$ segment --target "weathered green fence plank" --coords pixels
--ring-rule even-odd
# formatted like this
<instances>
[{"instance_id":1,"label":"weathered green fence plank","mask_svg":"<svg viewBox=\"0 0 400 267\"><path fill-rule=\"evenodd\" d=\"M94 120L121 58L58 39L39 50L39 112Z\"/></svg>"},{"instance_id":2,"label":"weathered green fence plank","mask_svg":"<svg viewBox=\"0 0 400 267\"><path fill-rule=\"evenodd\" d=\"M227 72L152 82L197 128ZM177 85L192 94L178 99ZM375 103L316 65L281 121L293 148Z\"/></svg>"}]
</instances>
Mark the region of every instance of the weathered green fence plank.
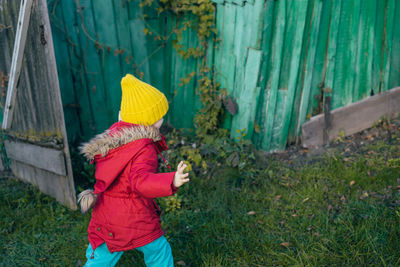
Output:
<instances>
[{"instance_id":1,"label":"weathered green fence plank","mask_svg":"<svg viewBox=\"0 0 400 267\"><path fill-rule=\"evenodd\" d=\"M179 108L179 103L184 103L184 94L185 86L180 84L180 79L185 77L186 73L187 75L186 66L187 66L185 60L180 57L174 50L171 55L174 57L173 64L174 73L173 74L173 83L171 84L171 88L174 92L173 98L171 100L171 122L173 126L177 127L182 125L182 116L179 116L179 114L182 114ZM187 34L183 34L181 44L187 46L186 41Z\"/></svg>"},{"instance_id":2,"label":"weathered green fence plank","mask_svg":"<svg viewBox=\"0 0 400 267\"><path fill-rule=\"evenodd\" d=\"M400 83L400 23L394 23L393 27L392 48L391 52L392 51L390 59L390 73L388 87L389 89L398 86ZM395 20L399 18L400 16L400 4L397 0L395 3L395 11L394 18Z\"/></svg>"},{"instance_id":3,"label":"weathered green fence plank","mask_svg":"<svg viewBox=\"0 0 400 267\"><path fill-rule=\"evenodd\" d=\"M152 52L148 50L148 44L146 36L144 31L147 29L150 31L146 26L143 19L143 14L142 10L139 6L139 1L129 1L127 4L129 20L129 25L131 37L130 36L131 44L133 49L133 53L134 67L136 71L135 74L145 82L150 82L150 71L149 62L147 59L148 55ZM143 75L143 77L139 76Z\"/></svg>"},{"instance_id":4,"label":"weathered green fence plank","mask_svg":"<svg viewBox=\"0 0 400 267\"><path fill-rule=\"evenodd\" d=\"M397 6L398 9L399 4L394 1L396 0L388 0L385 10L385 19L383 35L384 35L383 42L382 61L381 82L381 91L383 92L389 90L389 78L391 62L392 43L394 22L395 22L395 18L394 14Z\"/></svg>"},{"instance_id":5,"label":"weathered green fence plank","mask_svg":"<svg viewBox=\"0 0 400 267\"><path fill-rule=\"evenodd\" d=\"M389 1L377 1L375 9L376 9L376 23L374 34L375 41L373 43L372 67L371 76L371 89L373 94L378 94L381 90L381 78L382 64L384 36L383 32L384 32L385 21L386 11L386 6Z\"/></svg>"},{"instance_id":6,"label":"weathered green fence plank","mask_svg":"<svg viewBox=\"0 0 400 267\"><path fill-rule=\"evenodd\" d=\"M286 103L284 112L282 120L283 121L282 132L280 136L279 147L283 150L285 149L287 140L289 133L289 127L295 98L297 82L300 70L300 56L292 56L290 64L290 71L288 80L287 95ZM303 44L303 34L305 29L305 25L307 10L308 5L307 0L300 0L295 2L295 9L297 14L296 19L296 26L294 35L293 54L296 55L300 55Z\"/></svg>"},{"instance_id":7,"label":"weathered green fence plank","mask_svg":"<svg viewBox=\"0 0 400 267\"><path fill-rule=\"evenodd\" d=\"M283 121L279 118L282 118L285 108L286 103L287 105L287 95L288 91L286 90L279 90L277 93L277 103L275 113L275 118L272 131L271 143L270 147L271 146L270 150L273 151L281 151L282 149L279 144L281 137L280 137L283 125Z\"/></svg>"},{"instance_id":8,"label":"weathered green fence plank","mask_svg":"<svg viewBox=\"0 0 400 267\"><path fill-rule=\"evenodd\" d=\"M112 3L115 16L115 21L116 31L118 39L118 47L116 47L117 51L113 51L117 56L119 60L121 72L123 76L128 73L134 74L133 62L132 53L133 48L132 47L130 37L131 37L129 24L126 22L129 21L128 7L119 0L113 0Z\"/></svg>"},{"instance_id":9,"label":"weathered green fence plank","mask_svg":"<svg viewBox=\"0 0 400 267\"><path fill-rule=\"evenodd\" d=\"M286 17L286 1L279 1L277 8L277 15L275 29L275 33L273 43L271 64L272 62L271 71L271 84L269 88L270 92L268 95L267 106L266 113L267 111L267 117L264 123L264 127L265 131L262 143L262 148L266 150L270 150L271 146L272 135L275 113L278 95L279 80L282 60L283 44L285 31Z\"/></svg>"},{"instance_id":10,"label":"weathered green fence plank","mask_svg":"<svg viewBox=\"0 0 400 267\"><path fill-rule=\"evenodd\" d=\"M81 30L79 28L81 24L80 20L77 16L75 3L71 1L61 1L59 4L61 5L64 16L63 24L65 25L64 30L66 35L72 43L68 45L69 51L71 73L73 83L60 88L61 91L70 90L71 87L76 88L76 100L77 98L82 131L83 138L88 138L96 132L95 120L94 122L92 106L88 96L87 87L84 67L81 60L84 54L82 49L87 46L83 46L77 33ZM57 61L59 57L56 54Z\"/></svg>"},{"instance_id":11,"label":"weathered green fence plank","mask_svg":"<svg viewBox=\"0 0 400 267\"><path fill-rule=\"evenodd\" d=\"M260 97L258 100L258 107L256 117L257 131L255 131L253 141L257 146L261 146L262 141L263 137L264 127L264 122L266 119L266 111L264 110L268 97L268 92L267 88L270 76L268 74L269 72L271 52L271 45L272 35L274 24L274 8L275 0L267 0L263 8L262 14L263 14L262 22L259 24L262 24L262 30L260 34L261 40L260 48L262 52L262 60L260 68L260 72L258 80L258 87L261 87Z\"/></svg>"},{"instance_id":12,"label":"weathered green fence plank","mask_svg":"<svg viewBox=\"0 0 400 267\"><path fill-rule=\"evenodd\" d=\"M372 10L370 1L361 1L360 29L358 39L358 47L356 67L356 73L357 73L353 95L353 101L357 101L369 95L370 91L370 72L368 71L370 68L370 56L367 54L370 52L369 45L369 40L371 33L369 25L371 22Z\"/></svg>"},{"instance_id":13,"label":"weathered green fence plank","mask_svg":"<svg viewBox=\"0 0 400 267\"><path fill-rule=\"evenodd\" d=\"M308 45L308 49L305 70L304 77L304 81L302 89L300 104L298 116L298 120L296 128L297 135L301 135L301 125L306 121L308 109L311 101L310 97L312 89L312 79L314 70L317 48L318 36L322 11L323 3L322 1L315 1L314 3L312 17L312 23L310 35L310 40ZM311 114L308 116L311 117Z\"/></svg>"},{"instance_id":14,"label":"weathered green fence plank","mask_svg":"<svg viewBox=\"0 0 400 267\"><path fill-rule=\"evenodd\" d=\"M286 17L291 18L291 19L287 21L285 32L283 53L282 56L282 62L279 85L279 90L288 90L288 85L290 76L291 68L291 62L293 58L294 37L296 32L298 12L296 10L296 1L287 1L287 10ZM284 126L283 117L274 117L274 131L278 131L274 133L273 132L273 136L282 135ZM295 103L286 103L281 103L282 106L292 105ZM300 58L302 54L299 54L295 57ZM283 110L280 114L284 115L285 113ZM287 92L285 95L288 96Z\"/></svg>"},{"instance_id":15,"label":"weathered green fence plank","mask_svg":"<svg viewBox=\"0 0 400 267\"><path fill-rule=\"evenodd\" d=\"M216 18L216 27L218 31L218 35L217 36L218 40L219 41L214 44L214 54L213 67L215 68L215 72L214 79L218 80L221 84L224 80L224 78L221 74L222 69L223 71L222 64L222 60L224 52L224 48L223 50L222 47L224 43L224 34L225 30L224 19L225 7L228 5L223 5L217 4L216 7L215 20ZM235 24L233 20L231 25L235 25Z\"/></svg>"},{"instance_id":16,"label":"weathered green fence plank","mask_svg":"<svg viewBox=\"0 0 400 267\"><path fill-rule=\"evenodd\" d=\"M371 76L373 75L372 70L373 59L374 53L373 54L375 39L375 32L377 12L377 2L373 0L370 0L369 4L368 15L368 27L367 52L366 50L367 55L366 84L364 93L362 97L363 98L370 96L373 92L375 88L372 87L372 80ZM376 91L379 91L379 88L377 88Z\"/></svg>"},{"instance_id":17,"label":"weathered green fence plank","mask_svg":"<svg viewBox=\"0 0 400 267\"><path fill-rule=\"evenodd\" d=\"M326 71L325 78L325 88L324 97L333 95L333 99L337 95L336 88L333 88L334 82L334 75L336 59L337 45L337 39L339 27L340 19L340 12L342 0L338 1L332 1L332 7L331 22L329 32L329 41L327 53Z\"/></svg>"},{"instance_id":18,"label":"weathered green fence plank","mask_svg":"<svg viewBox=\"0 0 400 267\"><path fill-rule=\"evenodd\" d=\"M327 52L329 40L329 33L331 18L332 0L328 0L323 2L323 4L320 22L316 52L314 69L311 84L311 88L310 103L307 114L314 115L318 114L322 112L322 98L323 94L322 89L324 86L326 70L327 60Z\"/></svg>"},{"instance_id":19,"label":"weathered green fence plank","mask_svg":"<svg viewBox=\"0 0 400 267\"><path fill-rule=\"evenodd\" d=\"M262 51L250 48L249 47L246 63L244 78L244 87L240 94L239 98L237 99L238 103L238 113L233 117L231 131L231 135L233 138L240 137L241 133L246 133L245 139L251 139L253 134L254 128L255 116L257 108L256 104L260 93L260 87L256 87L257 85L257 78L258 78L261 61Z\"/></svg>"},{"instance_id":20,"label":"weathered green fence plank","mask_svg":"<svg viewBox=\"0 0 400 267\"><path fill-rule=\"evenodd\" d=\"M105 96L109 99L110 111L113 121L117 120L121 101L121 96L122 94L120 84L120 79L116 79L116 77L121 77L122 75L121 67L119 62L119 58L114 55L115 51L119 46L113 6L112 2L107 1L95 2L97 3L92 5L96 31L104 33L98 36L98 38L101 43L108 44L102 54L101 66L104 74Z\"/></svg>"},{"instance_id":21,"label":"weathered green fence plank","mask_svg":"<svg viewBox=\"0 0 400 267\"><path fill-rule=\"evenodd\" d=\"M346 81L350 80L349 79L349 62L351 57L348 40L350 40L351 33L352 27L352 12L354 1L342 1L342 5L340 15L340 19L337 36L336 42L337 44L335 58L335 62L334 79L332 87L334 91L332 102L332 108L342 106L346 104L351 103L351 98L348 97L352 91L352 87L347 87Z\"/></svg>"},{"instance_id":22,"label":"weathered green fence plank","mask_svg":"<svg viewBox=\"0 0 400 267\"><path fill-rule=\"evenodd\" d=\"M69 140L73 142L78 139L81 133L81 129L79 117L77 101L75 93L76 89L73 84L71 69L70 56L68 49L68 36L65 35L64 20L64 16L61 5L56 1L48 1L49 16L52 24L52 35L55 40L66 40L62 42L54 42L54 46L55 54L61 54L65 56L59 57L57 61L56 60L60 88L68 88L68 90L61 90L61 95L63 102L65 123L68 127L67 132Z\"/></svg>"},{"instance_id":23,"label":"weathered green fence plank","mask_svg":"<svg viewBox=\"0 0 400 267\"><path fill-rule=\"evenodd\" d=\"M80 5L77 9L78 29L81 50L81 62L82 74L85 78L86 85L85 83L86 92L91 108L94 127L93 132L103 131L109 127L117 118L113 116L113 112L111 109L111 102L108 94L105 80L107 75L102 67L104 63L103 57L107 47L100 48L105 45L96 35L97 29L91 0L79 0Z\"/></svg>"},{"instance_id":24,"label":"weathered green fence plank","mask_svg":"<svg viewBox=\"0 0 400 267\"><path fill-rule=\"evenodd\" d=\"M217 73L216 77L220 82L221 88L225 88L230 95L233 95L234 88L235 82L236 58L234 51L234 42L236 27L238 24L236 23L237 7L238 6L230 4L226 4L220 7L221 13L224 14L216 19L222 19L221 23L222 31L219 37L222 40L220 46L219 53L218 57L219 67L216 66ZM224 122L223 127L227 129L231 129L232 116L228 113L226 113Z\"/></svg>"},{"instance_id":25,"label":"weathered green fence plank","mask_svg":"<svg viewBox=\"0 0 400 267\"><path fill-rule=\"evenodd\" d=\"M226 4L223 9L224 11L223 24L223 35L221 35L222 40L220 60L222 68L219 69L221 78L221 88L227 88L228 93L232 94L234 86L234 76L236 64L236 58L233 50L234 48L233 43L234 45L235 34L231 34L235 32L236 19L236 15L237 7L231 4Z\"/></svg>"},{"instance_id":26,"label":"weathered green fence plank","mask_svg":"<svg viewBox=\"0 0 400 267\"><path fill-rule=\"evenodd\" d=\"M145 20L146 25L151 33L146 35L147 44L148 50L148 59L150 70L150 78L149 82L154 86L160 90L165 93L169 90L168 86L170 86L164 82L165 65L166 67L169 63L165 63L165 56L166 50L164 49L165 41L160 37L156 37L159 36L170 35L170 32L165 32L165 24L166 14L160 14L153 8L146 7L144 11L148 16Z\"/></svg>"},{"instance_id":27,"label":"weathered green fence plank","mask_svg":"<svg viewBox=\"0 0 400 267\"><path fill-rule=\"evenodd\" d=\"M286 144L290 144L297 143L299 142L297 135L297 126L300 106L301 98L304 82L304 77L306 69L307 56L309 48L310 38L312 26L312 18L314 10L314 1L307 0L306 6L307 4L304 24L303 40L301 49L299 55L299 71L297 81L295 85L295 93L293 101L293 105L292 110L290 115L291 119L290 119L288 135Z\"/></svg>"},{"instance_id":28,"label":"weathered green fence plank","mask_svg":"<svg viewBox=\"0 0 400 267\"><path fill-rule=\"evenodd\" d=\"M350 40L350 48L349 50L351 57L349 61L344 63L349 65L349 71L348 69L349 74L345 82L346 89L346 99L351 103L353 100L353 93L355 80L358 74L356 65L357 61L357 50L359 31L360 18L361 8L361 1L353 1L353 11L351 25L351 35L349 36Z\"/></svg>"}]
</instances>

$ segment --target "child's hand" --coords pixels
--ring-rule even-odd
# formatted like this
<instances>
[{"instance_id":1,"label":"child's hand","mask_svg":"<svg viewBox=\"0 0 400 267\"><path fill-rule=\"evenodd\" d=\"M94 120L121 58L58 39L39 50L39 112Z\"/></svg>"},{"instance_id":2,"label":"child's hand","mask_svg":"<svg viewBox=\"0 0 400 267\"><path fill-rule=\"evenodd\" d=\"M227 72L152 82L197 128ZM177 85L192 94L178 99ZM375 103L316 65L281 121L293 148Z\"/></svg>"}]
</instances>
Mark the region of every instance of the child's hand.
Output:
<instances>
[{"instance_id":1,"label":"child's hand","mask_svg":"<svg viewBox=\"0 0 400 267\"><path fill-rule=\"evenodd\" d=\"M173 185L177 188L190 181L189 177L188 179L189 173L184 173L182 172L186 169L187 165L182 162L184 161L182 161L178 164L177 171L175 174L173 181Z\"/></svg>"}]
</instances>

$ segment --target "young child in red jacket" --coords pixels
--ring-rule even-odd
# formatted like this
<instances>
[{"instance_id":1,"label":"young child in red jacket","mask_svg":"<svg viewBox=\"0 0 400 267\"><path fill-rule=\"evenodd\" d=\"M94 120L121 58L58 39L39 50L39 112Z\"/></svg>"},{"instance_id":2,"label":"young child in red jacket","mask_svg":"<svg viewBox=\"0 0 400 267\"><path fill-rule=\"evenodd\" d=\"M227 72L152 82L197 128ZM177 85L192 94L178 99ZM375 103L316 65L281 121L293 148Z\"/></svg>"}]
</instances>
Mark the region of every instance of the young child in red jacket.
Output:
<instances>
[{"instance_id":1,"label":"young child in red jacket","mask_svg":"<svg viewBox=\"0 0 400 267\"><path fill-rule=\"evenodd\" d=\"M168 103L166 97L161 92L131 75L127 74L121 81L122 93L120 120L103 133L96 136L89 143L82 145L81 150L85 157L95 164L95 174L96 182L93 190L85 190L78 197L82 212L86 212L93 207L92 215L88 230L89 245L86 253L87 261L85 266L114 266L124 251L135 249L144 252L144 259L147 266L173 266L173 260L170 246L163 234L160 222L160 210L153 198L172 196L180 186L189 181L188 174L183 172L187 166L180 161L176 172L158 173L158 159L157 155L167 148L164 138L160 133L159 129L168 110Z\"/></svg>"}]
</instances>

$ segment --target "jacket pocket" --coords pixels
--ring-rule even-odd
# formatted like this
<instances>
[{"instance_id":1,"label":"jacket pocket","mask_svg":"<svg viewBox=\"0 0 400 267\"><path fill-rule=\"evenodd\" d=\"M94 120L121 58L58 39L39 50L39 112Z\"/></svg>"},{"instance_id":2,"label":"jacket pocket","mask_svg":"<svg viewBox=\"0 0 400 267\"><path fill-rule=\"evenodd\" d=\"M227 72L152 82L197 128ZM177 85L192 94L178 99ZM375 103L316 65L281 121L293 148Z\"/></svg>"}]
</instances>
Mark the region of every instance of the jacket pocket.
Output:
<instances>
[{"instance_id":1,"label":"jacket pocket","mask_svg":"<svg viewBox=\"0 0 400 267\"><path fill-rule=\"evenodd\" d=\"M93 234L97 235L106 241L109 240L114 240L115 238L115 232L110 229L110 227L105 226L101 224L95 223L94 223L89 226L89 232L93 233Z\"/></svg>"}]
</instances>

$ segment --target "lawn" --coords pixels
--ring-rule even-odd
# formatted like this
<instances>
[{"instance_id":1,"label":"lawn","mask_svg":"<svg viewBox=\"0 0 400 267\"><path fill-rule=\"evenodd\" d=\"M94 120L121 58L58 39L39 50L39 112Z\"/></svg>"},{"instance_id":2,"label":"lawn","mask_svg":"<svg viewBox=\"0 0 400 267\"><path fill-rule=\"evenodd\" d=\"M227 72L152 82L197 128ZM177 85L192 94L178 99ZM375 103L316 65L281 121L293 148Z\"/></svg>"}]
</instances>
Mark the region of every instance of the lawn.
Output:
<instances>
[{"instance_id":1,"label":"lawn","mask_svg":"<svg viewBox=\"0 0 400 267\"><path fill-rule=\"evenodd\" d=\"M243 146L227 145L226 140L220 144L200 146L176 133L169 135L172 161L184 156L192 166L192 181L183 187L175 197L159 200L164 211L162 218L167 237L172 247L176 266L400 266L400 126L398 122L391 124L390 132L378 127L362 134L348 138L340 138L331 146L315 151L292 149L285 153L266 155ZM91 214L81 215L79 211L70 211L32 187L4 175L0 180L0 266L82 266L85 262L85 250L88 243L86 230ZM117 266L144 266L142 256L139 252L132 251L124 254ZM78 184L78 191L82 189Z\"/></svg>"}]
</instances>

